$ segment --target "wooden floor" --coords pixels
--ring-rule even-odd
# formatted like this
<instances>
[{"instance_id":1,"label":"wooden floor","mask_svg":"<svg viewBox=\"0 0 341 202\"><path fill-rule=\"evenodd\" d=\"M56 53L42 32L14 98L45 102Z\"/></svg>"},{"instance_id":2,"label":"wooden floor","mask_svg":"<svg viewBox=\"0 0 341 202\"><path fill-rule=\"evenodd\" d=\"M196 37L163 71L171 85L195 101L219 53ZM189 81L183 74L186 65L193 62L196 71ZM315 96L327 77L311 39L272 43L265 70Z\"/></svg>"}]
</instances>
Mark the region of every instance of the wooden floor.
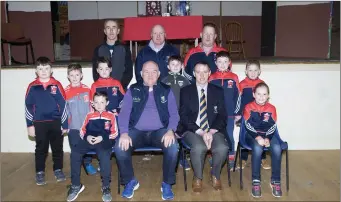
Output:
<instances>
[{"instance_id":1,"label":"wooden floor","mask_svg":"<svg viewBox=\"0 0 341 202\"><path fill-rule=\"evenodd\" d=\"M290 190L288 194L285 190L285 158L283 158L282 171L282 180L283 198L275 199L271 194L269 183L271 170L262 170L262 198L257 200L272 201L276 200L285 201L340 201L340 150L332 151L289 151L290 179ZM52 166L51 155L49 155L47 162L47 185L43 186L36 186L34 179L34 155L25 153L1 153L1 201L66 201L67 185L70 184L69 172L70 174L69 153L65 153L64 170L68 177L67 182L56 183L52 171ZM177 177L177 184L172 187L175 193L175 201L255 201L250 193L250 185L251 173L250 164L248 164L244 173L244 190L239 190L239 172L232 173L232 186L228 188L227 179L226 164L222 173L223 185L223 191L214 191L208 182L209 167L206 164L204 179L204 191L200 194L193 193L191 189L191 184L193 172L188 170L188 192L184 191L182 168L178 170ZM162 178L162 155L154 155L149 161L142 160L144 155L138 155L133 157L134 162L135 174L140 183L140 187L136 192L132 201L161 201L160 185ZM82 176L81 180L86 188L79 196L76 201L101 201L101 193L100 189L101 181L99 175L91 176L87 176L82 170ZM117 167L115 161L113 157L112 180L111 185L112 189L113 201L125 201L117 193ZM97 165L97 160L95 160L95 165Z\"/></svg>"}]
</instances>

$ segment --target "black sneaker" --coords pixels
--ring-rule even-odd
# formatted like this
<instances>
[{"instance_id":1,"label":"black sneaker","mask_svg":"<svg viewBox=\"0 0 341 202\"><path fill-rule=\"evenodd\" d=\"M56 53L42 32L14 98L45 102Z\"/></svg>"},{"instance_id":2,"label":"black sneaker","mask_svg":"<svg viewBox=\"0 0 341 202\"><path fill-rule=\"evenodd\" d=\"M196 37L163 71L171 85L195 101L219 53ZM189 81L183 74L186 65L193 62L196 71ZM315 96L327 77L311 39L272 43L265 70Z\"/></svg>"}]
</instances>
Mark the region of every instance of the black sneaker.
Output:
<instances>
[{"instance_id":1,"label":"black sneaker","mask_svg":"<svg viewBox=\"0 0 341 202\"><path fill-rule=\"evenodd\" d=\"M280 197L282 196L281 183L279 182L272 182L271 181L270 186L272 190L272 195L275 197Z\"/></svg>"},{"instance_id":2,"label":"black sneaker","mask_svg":"<svg viewBox=\"0 0 341 202\"><path fill-rule=\"evenodd\" d=\"M112 200L111 191L110 187L102 187L102 200L105 202L110 202Z\"/></svg>"},{"instance_id":3,"label":"black sneaker","mask_svg":"<svg viewBox=\"0 0 341 202\"><path fill-rule=\"evenodd\" d=\"M254 198L260 198L262 196L261 193L261 184L259 180L253 180L252 185L252 193L251 193Z\"/></svg>"},{"instance_id":4,"label":"black sneaker","mask_svg":"<svg viewBox=\"0 0 341 202\"><path fill-rule=\"evenodd\" d=\"M69 190L68 192L67 201L69 202L74 201L83 190L84 190L85 186L81 184L80 186L71 185Z\"/></svg>"}]
</instances>

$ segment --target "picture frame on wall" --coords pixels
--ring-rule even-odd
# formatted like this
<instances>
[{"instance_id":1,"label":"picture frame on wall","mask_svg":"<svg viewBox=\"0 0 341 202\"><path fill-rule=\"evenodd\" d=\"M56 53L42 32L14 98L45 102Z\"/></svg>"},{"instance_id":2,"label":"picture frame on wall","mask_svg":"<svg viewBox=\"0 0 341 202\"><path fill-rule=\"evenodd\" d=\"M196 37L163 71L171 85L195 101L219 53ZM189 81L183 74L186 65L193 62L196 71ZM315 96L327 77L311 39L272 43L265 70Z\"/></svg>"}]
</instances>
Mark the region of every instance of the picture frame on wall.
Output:
<instances>
[{"instance_id":1,"label":"picture frame on wall","mask_svg":"<svg viewBox=\"0 0 341 202\"><path fill-rule=\"evenodd\" d=\"M162 12L161 11L161 1L146 1L146 15L149 16L161 16Z\"/></svg>"}]
</instances>

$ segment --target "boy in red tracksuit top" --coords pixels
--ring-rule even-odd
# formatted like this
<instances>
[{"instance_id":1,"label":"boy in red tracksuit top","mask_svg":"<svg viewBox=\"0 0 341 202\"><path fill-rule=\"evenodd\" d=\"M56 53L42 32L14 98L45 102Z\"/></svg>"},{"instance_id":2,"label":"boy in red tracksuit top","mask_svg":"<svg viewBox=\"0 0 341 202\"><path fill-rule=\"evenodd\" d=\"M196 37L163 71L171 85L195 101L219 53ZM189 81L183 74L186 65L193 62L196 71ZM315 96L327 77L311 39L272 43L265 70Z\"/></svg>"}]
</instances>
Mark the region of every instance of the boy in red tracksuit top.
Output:
<instances>
[{"instance_id":1,"label":"boy in red tracksuit top","mask_svg":"<svg viewBox=\"0 0 341 202\"><path fill-rule=\"evenodd\" d=\"M272 195L276 197L282 197L281 184L281 157L282 151L279 138L275 134L277 126L277 117L276 108L268 102L269 96L269 89L268 85L262 82L255 86L253 95L256 100L246 105L243 114L245 124L240 127L245 127L246 131L245 138L246 143L252 148L252 157L251 162L252 166L252 196L256 198L262 197L261 196L260 167L261 167L261 157L264 147L268 147L271 153L272 172L270 184L272 191Z\"/></svg>"},{"instance_id":2,"label":"boy in red tracksuit top","mask_svg":"<svg viewBox=\"0 0 341 202\"><path fill-rule=\"evenodd\" d=\"M233 168L234 159L235 151L235 147L234 143L235 143L233 135L235 121L235 116L239 110L240 104L240 93L239 80L237 75L231 72L231 63L228 51L221 51L216 54L216 61L215 61L218 71L212 74L209 78L209 82L214 84L223 88L224 92L225 107L228 116L226 129L227 131L228 137L232 143L231 148L231 152L229 157L230 161L230 167Z\"/></svg>"},{"instance_id":3,"label":"boy in red tracksuit top","mask_svg":"<svg viewBox=\"0 0 341 202\"><path fill-rule=\"evenodd\" d=\"M69 64L67 71L68 75L68 79L70 83L65 89L68 113L69 117L69 129L68 136L70 148L72 151L76 147L79 142L80 138L80 129L84 121L87 114L91 111L90 98L90 88L81 82L82 78L83 78L82 69L81 65L77 63ZM88 174L93 175L97 173L97 171L91 163L92 161L92 156L85 156L84 159L85 168Z\"/></svg>"},{"instance_id":4,"label":"boy in red tracksuit top","mask_svg":"<svg viewBox=\"0 0 341 202\"><path fill-rule=\"evenodd\" d=\"M246 78L240 82L241 96L241 102L238 114L235 119L237 123L240 121L241 115L245 107L245 105L253 101L254 101L253 92L255 86L259 83L263 82L263 80L259 79L261 72L260 64L258 60L249 60L246 64L245 75L246 73ZM242 163L242 169L244 169L245 168L248 157L248 153L249 153L247 149L242 149L241 155ZM267 162L266 157L266 152L263 152L262 157L262 165L263 169L270 169L271 165ZM237 168L238 169L240 168L238 163Z\"/></svg>"},{"instance_id":5,"label":"boy in red tracksuit top","mask_svg":"<svg viewBox=\"0 0 341 202\"><path fill-rule=\"evenodd\" d=\"M118 129L115 116L113 113L106 110L109 102L106 92L96 92L93 101L93 105L96 111L88 113L80 130L80 137L81 139L75 148L71 152L71 182L72 184L67 194L67 201L74 201L83 190L84 190L85 186L81 184L80 179L82 161L83 155L87 153L90 150L95 150L99 158L101 178L102 178L102 201L111 201L112 199L110 186L111 176L111 168L112 170L111 161L112 147L114 143L114 139L118 136Z\"/></svg>"},{"instance_id":6,"label":"boy in red tracksuit top","mask_svg":"<svg viewBox=\"0 0 341 202\"><path fill-rule=\"evenodd\" d=\"M97 81L93 83L91 87L90 98L92 100L95 93L98 92L106 92L108 97L109 103L107 107L107 110L112 112L116 114L117 115L118 114L121 107L121 103L123 99L125 92L119 80L114 79L110 76L111 74L112 69L111 62L107 58L101 57L97 60L97 73L98 71L100 77Z\"/></svg>"},{"instance_id":7,"label":"boy in red tracksuit top","mask_svg":"<svg viewBox=\"0 0 341 202\"><path fill-rule=\"evenodd\" d=\"M52 73L51 61L46 57L39 57L36 62L36 73L37 77L35 81L31 82L27 88L25 100L25 112L28 134L30 136L35 138L36 145L35 154L36 185L42 185L46 184L45 177L45 164L48 153L49 145L51 145L52 153L54 175L55 175L57 182L66 180L65 176L62 170L63 168L63 138L68 129L68 118L65 97L65 93L63 88L59 81L51 77Z\"/></svg>"}]
</instances>

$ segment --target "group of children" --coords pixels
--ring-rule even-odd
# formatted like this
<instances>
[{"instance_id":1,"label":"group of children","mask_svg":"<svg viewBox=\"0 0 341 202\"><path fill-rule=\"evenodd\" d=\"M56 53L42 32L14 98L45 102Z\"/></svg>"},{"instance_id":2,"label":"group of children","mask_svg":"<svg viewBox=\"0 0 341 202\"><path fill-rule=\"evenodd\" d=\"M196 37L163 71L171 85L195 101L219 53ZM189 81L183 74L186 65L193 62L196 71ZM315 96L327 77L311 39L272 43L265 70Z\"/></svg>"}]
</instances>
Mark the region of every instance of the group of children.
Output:
<instances>
[{"instance_id":1,"label":"group of children","mask_svg":"<svg viewBox=\"0 0 341 202\"><path fill-rule=\"evenodd\" d=\"M37 77L28 87L25 100L25 113L29 136L35 137L36 143L35 155L36 171L36 185L45 185L45 163L50 143L51 144L54 174L58 182L66 180L63 170L63 141L64 133L68 134L71 151L71 185L67 195L67 201L74 201L85 188L80 182L81 165L84 160L88 174L94 174L98 171L91 165L92 157L84 157L89 150L96 150L99 160L99 169L102 179L102 201L112 201L110 188L111 172L111 156L114 139L119 135L119 129L116 121L125 92L118 80L113 79L110 75L112 68L109 60L100 57L97 62L97 68L100 78L92 84L91 89L81 82L83 75L81 65L75 63L68 66L67 75L70 84L64 89L60 83L52 77L52 68L50 60L45 57L38 57L36 64L36 73ZM276 109L268 103L269 93L269 87L257 77L261 74L259 61L249 61L246 65L246 78L239 83L238 76L231 71L231 61L228 52L222 51L216 54L216 63L218 70L210 76L209 82L222 87L224 91L227 112L228 116L227 125L228 136L232 143L232 154L229 158L234 160L234 145L233 132L235 123L243 116L248 133L259 145L267 147L277 143L272 136L276 125ZM180 89L190 84L190 82L183 73L183 62L180 56L170 56L168 60L169 75L161 80L164 84L170 85L175 95L178 108L179 106ZM262 163L263 168L270 168L266 162L264 153L253 153L252 158L253 181L252 196L261 197L259 173L259 168ZM280 163L272 157L273 174L271 183L273 196L281 197L280 184L280 177L278 168L280 172ZM248 150L242 152L243 168L247 159ZM180 165L190 169L186 159L180 159ZM260 154L264 158L260 164ZM259 165L253 165L256 161Z\"/></svg>"}]
</instances>

